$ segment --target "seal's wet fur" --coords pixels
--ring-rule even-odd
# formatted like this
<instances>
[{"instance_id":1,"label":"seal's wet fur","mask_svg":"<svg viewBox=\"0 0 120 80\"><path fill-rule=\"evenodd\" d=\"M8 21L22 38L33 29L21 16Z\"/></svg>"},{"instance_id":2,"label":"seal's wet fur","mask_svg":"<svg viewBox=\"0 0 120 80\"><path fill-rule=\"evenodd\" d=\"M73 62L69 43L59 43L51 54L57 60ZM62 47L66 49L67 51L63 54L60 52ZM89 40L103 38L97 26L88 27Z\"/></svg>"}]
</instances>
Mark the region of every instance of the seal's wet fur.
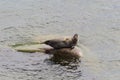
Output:
<instances>
[{"instance_id":1,"label":"seal's wet fur","mask_svg":"<svg viewBox=\"0 0 120 80\"><path fill-rule=\"evenodd\" d=\"M50 46L54 48L55 49L69 48L73 49L75 45L76 47L78 40L78 34L76 34L70 39L63 40L57 39L48 40L42 43L43 44L49 45Z\"/></svg>"}]
</instances>

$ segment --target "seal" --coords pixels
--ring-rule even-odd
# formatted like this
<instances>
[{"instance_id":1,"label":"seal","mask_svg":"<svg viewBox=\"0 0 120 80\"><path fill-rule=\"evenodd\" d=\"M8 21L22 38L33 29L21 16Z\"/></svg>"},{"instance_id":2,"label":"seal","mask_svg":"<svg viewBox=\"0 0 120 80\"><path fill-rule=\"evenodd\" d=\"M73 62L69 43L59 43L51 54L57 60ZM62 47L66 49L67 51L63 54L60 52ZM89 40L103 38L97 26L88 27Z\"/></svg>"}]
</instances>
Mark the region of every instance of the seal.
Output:
<instances>
[{"instance_id":1,"label":"seal","mask_svg":"<svg viewBox=\"0 0 120 80\"><path fill-rule=\"evenodd\" d=\"M71 58L69 59L74 58L78 58L83 57L83 55L80 49L80 48L75 46L73 49L68 48L56 49L48 48L44 48L46 54L53 54L56 58L56 56L62 58L67 59Z\"/></svg>"},{"instance_id":2,"label":"seal","mask_svg":"<svg viewBox=\"0 0 120 80\"><path fill-rule=\"evenodd\" d=\"M70 39L68 39L68 38L64 40L58 39L47 40L47 41L41 43L41 44L45 44L50 46L54 48L55 49L69 48L73 49L77 44L78 40L78 34L74 34L74 36Z\"/></svg>"}]
</instances>

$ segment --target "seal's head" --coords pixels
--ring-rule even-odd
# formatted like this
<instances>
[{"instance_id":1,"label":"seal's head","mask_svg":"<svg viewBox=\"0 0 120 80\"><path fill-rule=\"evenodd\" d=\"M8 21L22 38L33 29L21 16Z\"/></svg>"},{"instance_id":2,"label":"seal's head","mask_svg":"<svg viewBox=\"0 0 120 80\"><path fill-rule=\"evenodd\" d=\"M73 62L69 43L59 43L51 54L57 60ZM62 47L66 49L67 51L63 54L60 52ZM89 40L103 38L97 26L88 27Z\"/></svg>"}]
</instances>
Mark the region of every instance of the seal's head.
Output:
<instances>
[{"instance_id":1,"label":"seal's head","mask_svg":"<svg viewBox=\"0 0 120 80\"><path fill-rule=\"evenodd\" d=\"M76 46L78 41L78 34L75 34L73 37L71 42L72 46Z\"/></svg>"}]
</instances>

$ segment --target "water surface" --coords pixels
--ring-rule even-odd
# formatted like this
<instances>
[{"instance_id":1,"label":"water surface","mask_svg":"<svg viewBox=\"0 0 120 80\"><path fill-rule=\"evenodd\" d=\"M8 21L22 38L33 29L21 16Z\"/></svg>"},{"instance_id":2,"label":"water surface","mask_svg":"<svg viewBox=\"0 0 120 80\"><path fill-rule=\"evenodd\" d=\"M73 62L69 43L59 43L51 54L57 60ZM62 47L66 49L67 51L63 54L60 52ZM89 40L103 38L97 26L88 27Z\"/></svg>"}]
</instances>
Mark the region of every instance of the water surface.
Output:
<instances>
[{"instance_id":1,"label":"water surface","mask_svg":"<svg viewBox=\"0 0 120 80\"><path fill-rule=\"evenodd\" d=\"M0 66L0 79L3 80L59 80L120 80L120 75L119 77L120 71L120 28L120 1L118 0L91 0L93 1L87 0L0 0L0 61L1 59ZM77 64L70 64L73 65L72 67L68 65L64 66L57 64L52 63L49 59L50 56L46 54L38 53L28 54L20 52L16 52L11 48L7 45L12 45L18 43L22 43L31 42L35 40L39 35L56 35L54 34L62 35L66 35L71 36L76 33L78 32L80 41L79 40L79 45L83 52L84 56L81 62Z\"/></svg>"}]
</instances>

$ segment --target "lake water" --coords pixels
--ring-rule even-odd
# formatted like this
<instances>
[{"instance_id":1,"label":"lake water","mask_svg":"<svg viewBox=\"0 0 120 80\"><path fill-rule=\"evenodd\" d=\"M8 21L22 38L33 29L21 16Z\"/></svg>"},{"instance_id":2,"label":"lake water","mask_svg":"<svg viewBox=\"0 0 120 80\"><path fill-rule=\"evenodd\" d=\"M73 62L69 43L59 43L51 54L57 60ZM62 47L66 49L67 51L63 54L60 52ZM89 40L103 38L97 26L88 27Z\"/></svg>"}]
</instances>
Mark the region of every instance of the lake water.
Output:
<instances>
[{"instance_id":1,"label":"lake water","mask_svg":"<svg viewBox=\"0 0 120 80\"><path fill-rule=\"evenodd\" d=\"M120 1L118 0L0 0L0 80L120 80ZM13 45L17 43L22 43L31 42L40 35L65 35L71 36L76 33L80 34L79 35L79 45L82 50L84 56L78 64L73 64L64 66L59 64L55 64L50 61L49 60L50 55L39 53L35 53L31 54L19 52L17 52L8 45Z\"/></svg>"}]
</instances>

